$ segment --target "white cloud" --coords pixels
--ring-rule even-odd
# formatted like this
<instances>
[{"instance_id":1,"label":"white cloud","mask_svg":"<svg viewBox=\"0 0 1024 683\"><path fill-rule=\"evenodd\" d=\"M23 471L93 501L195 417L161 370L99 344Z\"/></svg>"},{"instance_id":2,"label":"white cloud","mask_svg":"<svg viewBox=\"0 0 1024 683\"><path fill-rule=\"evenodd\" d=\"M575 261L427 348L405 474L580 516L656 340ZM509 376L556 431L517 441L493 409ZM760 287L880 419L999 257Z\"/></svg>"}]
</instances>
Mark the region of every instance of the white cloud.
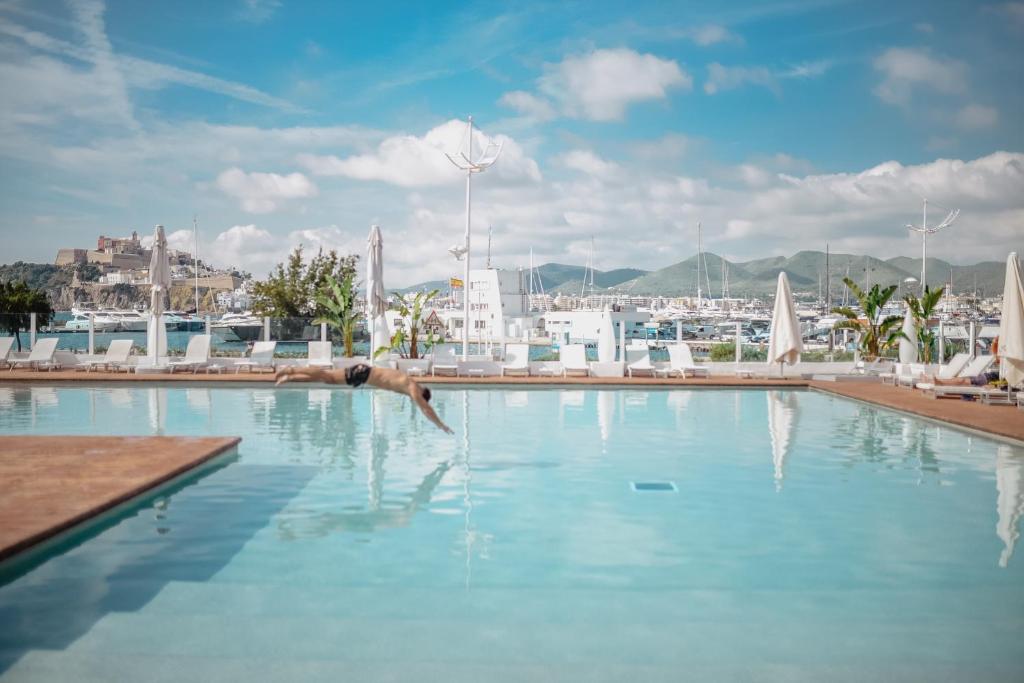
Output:
<instances>
[{"instance_id":1,"label":"white cloud","mask_svg":"<svg viewBox=\"0 0 1024 683\"><path fill-rule=\"evenodd\" d=\"M17 39L36 53L42 53L92 65L93 69L85 74L75 65L74 69L92 90L94 98L106 100L106 109L117 109L121 118L135 127L125 86L148 90L161 89L171 85L179 85L215 93L242 101L291 112L298 112L302 109L286 99L275 97L250 86L218 78L199 72L113 52L102 22L102 5L94 2L82 2L72 5L81 19L75 24L84 35L85 45L81 46L61 40L40 32L0 19L0 34Z\"/></svg>"},{"instance_id":2,"label":"white cloud","mask_svg":"<svg viewBox=\"0 0 1024 683\"><path fill-rule=\"evenodd\" d=\"M252 23L262 23L270 19L281 6L281 0L241 0L238 15L242 20Z\"/></svg>"},{"instance_id":3,"label":"white cloud","mask_svg":"<svg viewBox=\"0 0 1024 683\"><path fill-rule=\"evenodd\" d=\"M526 91L512 91L504 94L499 100L499 104L513 109L525 116L536 121L541 122L555 118L556 112L551 103Z\"/></svg>"},{"instance_id":4,"label":"white cloud","mask_svg":"<svg viewBox=\"0 0 1024 683\"><path fill-rule=\"evenodd\" d=\"M317 187L304 175L297 172L286 175L259 172L247 173L235 166L224 171L216 178L216 185L223 193L240 200L243 211L260 214L274 211L283 200L314 197L318 194Z\"/></svg>"},{"instance_id":5,"label":"white cloud","mask_svg":"<svg viewBox=\"0 0 1024 683\"><path fill-rule=\"evenodd\" d=\"M702 46L708 46L720 43L741 43L743 39L723 26L714 24L710 24L687 31L689 36L696 44Z\"/></svg>"},{"instance_id":6,"label":"white cloud","mask_svg":"<svg viewBox=\"0 0 1024 683\"><path fill-rule=\"evenodd\" d=\"M557 111L563 116L598 121L614 121L623 119L627 106L639 102L666 99L671 89L692 89L692 78L677 62L625 48L594 50L585 54L568 56L561 63L544 65L544 73L537 81L540 97L519 91L507 94L499 101L522 112L525 108L537 112L547 113Z\"/></svg>"},{"instance_id":7,"label":"white cloud","mask_svg":"<svg viewBox=\"0 0 1024 683\"><path fill-rule=\"evenodd\" d=\"M1005 2L986 6L987 10L994 13L1002 18L1006 20L1007 25L1017 30L1024 30L1024 2Z\"/></svg>"},{"instance_id":8,"label":"white cloud","mask_svg":"<svg viewBox=\"0 0 1024 683\"><path fill-rule=\"evenodd\" d=\"M955 121L958 126L965 129L973 130L977 129L990 128L995 125L998 119L998 111L994 108L988 106L973 104L969 104L960 109L955 116Z\"/></svg>"},{"instance_id":9,"label":"white cloud","mask_svg":"<svg viewBox=\"0 0 1024 683\"><path fill-rule=\"evenodd\" d=\"M935 30L934 25L928 22L919 22L914 24L914 29L921 33L928 34L933 34Z\"/></svg>"},{"instance_id":10,"label":"white cloud","mask_svg":"<svg viewBox=\"0 0 1024 683\"><path fill-rule=\"evenodd\" d=\"M770 70L765 67L727 67L715 62L708 65L708 78L704 86L704 91L708 94L715 94L721 91L733 89L749 84L765 87L777 93L779 89L775 77Z\"/></svg>"},{"instance_id":11,"label":"white cloud","mask_svg":"<svg viewBox=\"0 0 1024 683\"><path fill-rule=\"evenodd\" d=\"M932 56L928 50L913 48L890 48L875 59L873 63L875 69L882 74L883 80L873 91L882 100L890 104L907 105L913 92L918 89L924 89L948 95L957 95L965 93L967 89L967 68L964 62Z\"/></svg>"},{"instance_id":12,"label":"white cloud","mask_svg":"<svg viewBox=\"0 0 1024 683\"><path fill-rule=\"evenodd\" d=\"M704 90L708 95L748 85L764 87L777 94L781 92L779 81L789 79L807 79L821 76L826 73L832 64L828 59L798 64L782 69L773 70L763 66L746 67L742 66L733 67L725 66L716 62L708 65L708 78L704 86Z\"/></svg>"},{"instance_id":13,"label":"white cloud","mask_svg":"<svg viewBox=\"0 0 1024 683\"><path fill-rule=\"evenodd\" d=\"M587 174L600 179L608 179L617 176L621 168L616 164L603 159L591 151L587 150L572 150L559 157L558 161L567 168Z\"/></svg>"},{"instance_id":14,"label":"white cloud","mask_svg":"<svg viewBox=\"0 0 1024 683\"><path fill-rule=\"evenodd\" d=\"M451 120L432 129L423 136L407 135L392 136L383 140L375 151L343 158L335 156L303 154L297 158L298 163L315 175L330 176L342 176L355 179L379 181L403 187L421 187L451 185L457 181L461 172L452 165L445 154L469 153L465 140L466 122ZM487 176L496 178L499 183L534 183L542 180L539 167L512 138L500 135L489 138L479 129L474 128L473 153L476 158L491 141L502 146L501 156L487 172Z\"/></svg>"}]
</instances>

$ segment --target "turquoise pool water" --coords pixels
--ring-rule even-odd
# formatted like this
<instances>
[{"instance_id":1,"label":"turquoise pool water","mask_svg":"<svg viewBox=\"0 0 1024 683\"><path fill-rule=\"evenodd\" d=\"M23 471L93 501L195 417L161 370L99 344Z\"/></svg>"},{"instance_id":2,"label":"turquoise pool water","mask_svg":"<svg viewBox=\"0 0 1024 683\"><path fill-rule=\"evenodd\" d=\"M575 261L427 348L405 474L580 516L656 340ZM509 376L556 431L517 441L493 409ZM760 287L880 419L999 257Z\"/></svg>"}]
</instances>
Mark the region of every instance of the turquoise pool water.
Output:
<instances>
[{"instance_id":1,"label":"turquoise pool water","mask_svg":"<svg viewBox=\"0 0 1024 683\"><path fill-rule=\"evenodd\" d=\"M236 457L169 491L151 497L30 567L0 569L0 680L331 680L973 680L1020 680L1024 603L1024 556L1012 554L1024 505L1024 450L937 425L814 392L436 389L434 402L457 434L450 437L431 427L398 395L325 388L0 388L0 434L236 434L245 438Z\"/></svg>"}]
</instances>

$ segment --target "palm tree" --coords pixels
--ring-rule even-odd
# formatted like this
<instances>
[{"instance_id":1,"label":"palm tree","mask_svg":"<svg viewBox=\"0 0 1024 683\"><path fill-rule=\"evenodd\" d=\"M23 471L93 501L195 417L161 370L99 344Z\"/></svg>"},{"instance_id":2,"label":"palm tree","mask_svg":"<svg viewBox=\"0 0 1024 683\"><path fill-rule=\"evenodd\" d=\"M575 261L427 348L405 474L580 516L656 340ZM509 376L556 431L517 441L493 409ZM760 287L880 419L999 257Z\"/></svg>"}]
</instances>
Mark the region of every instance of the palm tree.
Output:
<instances>
[{"instance_id":1,"label":"palm tree","mask_svg":"<svg viewBox=\"0 0 1024 683\"><path fill-rule=\"evenodd\" d=\"M30 329L31 314L35 312L37 319L37 326L48 325L53 313L51 306L44 290L31 288L23 281L16 282L0 282L0 329L15 336L18 351L22 350L19 331Z\"/></svg>"},{"instance_id":2,"label":"palm tree","mask_svg":"<svg viewBox=\"0 0 1024 683\"><path fill-rule=\"evenodd\" d=\"M844 277L843 282L855 297L865 318L849 307L834 307L832 312L843 316L847 319L835 322L833 329L850 329L858 332L861 351L867 361L878 357L883 350L890 348L905 336L899 328L902 318L898 314L881 318L881 312L898 288L895 284L883 289L876 283L867 293L848 277Z\"/></svg>"},{"instance_id":3,"label":"palm tree","mask_svg":"<svg viewBox=\"0 0 1024 683\"><path fill-rule=\"evenodd\" d=\"M396 331L391 340L390 346L377 349L374 354L374 358L389 351L395 351L401 354L403 358L415 359L419 358L418 344L422 323L423 312L431 300L438 295L439 290L435 289L428 292L418 292L413 295L398 295L398 311L404 326ZM434 340L432 335L428 335L425 345L426 349L433 345Z\"/></svg>"},{"instance_id":4,"label":"palm tree","mask_svg":"<svg viewBox=\"0 0 1024 683\"><path fill-rule=\"evenodd\" d=\"M926 286L920 299L912 295L907 295L904 299L917 323L918 337L917 341L920 343L922 351L922 359L926 364L932 362L932 350L935 344L936 336L927 323L932 316L944 292L944 286L936 290L931 290ZM944 359L939 359L941 363Z\"/></svg>"},{"instance_id":5,"label":"palm tree","mask_svg":"<svg viewBox=\"0 0 1024 683\"><path fill-rule=\"evenodd\" d=\"M353 343L354 331L359 318L355 304L355 289L353 276L344 277L340 283L333 275L326 275L325 280L330 293L317 292L315 297L318 305L324 311L322 315L314 320L315 325L325 323L339 332L342 336L346 357L353 357Z\"/></svg>"}]
</instances>

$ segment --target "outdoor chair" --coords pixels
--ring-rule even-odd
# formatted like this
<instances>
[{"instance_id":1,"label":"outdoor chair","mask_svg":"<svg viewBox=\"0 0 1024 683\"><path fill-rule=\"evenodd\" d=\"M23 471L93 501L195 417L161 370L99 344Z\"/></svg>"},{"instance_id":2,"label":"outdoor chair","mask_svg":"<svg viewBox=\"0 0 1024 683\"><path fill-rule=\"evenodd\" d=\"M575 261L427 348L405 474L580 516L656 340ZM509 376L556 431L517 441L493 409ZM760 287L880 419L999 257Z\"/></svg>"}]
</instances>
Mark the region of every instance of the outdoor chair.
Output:
<instances>
[{"instance_id":1,"label":"outdoor chair","mask_svg":"<svg viewBox=\"0 0 1024 683\"><path fill-rule=\"evenodd\" d=\"M332 345L330 341L310 341L308 344L307 358L306 363L307 367L316 367L333 368Z\"/></svg>"},{"instance_id":2,"label":"outdoor chair","mask_svg":"<svg viewBox=\"0 0 1024 683\"><path fill-rule=\"evenodd\" d=\"M931 382L918 382L916 387L932 398L936 398L942 395L953 395L957 393L969 394L977 392L968 391L964 392L957 392L957 390L970 389L980 389L984 387L973 387L966 385L944 385ZM986 372L994 364L995 356L987 355L974 357L955 377L962 378L976 377Z\"/></svg>"},{"instance_id":3,"label":"outdoor chair","mask_svg":"<svg viewBox=\"0 0 1024 683\"><path fill-rule=\"evenodd\" d=\"M459 367L458 364L458 356L456 352L454 344L438 344L433 347L431 355L431 375L457 375Z\"/></svg>"},{"instance_id":4,"label":"outdoor chair","mask_svg":"<svg viewBox=\"0 0 1024 683\"><path fill-rule=\"evenodd\" d=\"M697 365L694 360L689 345L684 342L669 344L667 346L669 352L670 360L668 367L657 369L656 374L663 374L668 377L674 374L680 377L692 376L697 377L708 377L710 373L709 369Z\"/></svg>"},{"instance_id":5,"label":"outdoor chair","mask_svg":"<svg viewBox=\"0 0 1024 683\"><path fill-rule=\"evenodd\" d=\"M528 376L530 371L529 364L529 358L530 346L527 344L507 344L505 348L505 361L502 365L501 370L501 376L512 374L523 374Z\"/></svg>"},{"instance_id":6,"label":"outdoor chair","mask_svg":"<svg viewBox=\"0 0 1024 683\"><path fill-rule=\"evenodd\" d=\"M191 369L195 374L200 368L204 368L209 365L210 359L211 335L196 335L189 340L184 358L177 360L173 360L168 363L168 367L171 374L178 368L187 369Z\"/></svg>"},{"instance_id":7,"label":"outdoor chair","mask_svg":"<svg viewBox=\"0 0 1024 683\"><path fill-rule=\"evenodd\" d=\"M9 357L14 345L15 339L12 337L0 337L0 367L7 367L9 363Z\"/></svg>"},{"instance_id":8,"label":"outdoor chair","mask_svg":"<svg viewBox=\"0 0 1024 683\"><path fill-rule=\"evenodd\" d=\"M626 366L628 376L632 378L636 374L651 376L655 375L655 366L651 365L649 349L645 348L627 348L625 352Z\"/></svg>"},{"instance_id":9,"label":"outdoor chair","mask_svg":"<svg viewBox=\"0 0 1024 683\"><path fill-rule=\"evenodd\" d=\"M586 347L582 344L570 344L562 347L560 351L560 359L563 369L563 376L567 376L573 374L585 376L589 376L590 372L589 364L586 359Z\"/></svg>"},{"instance_id":10,"label":"outdoor chair","mask_svg":"<svg viewBox=\"0 0 1024 683\"><path fill-rule=\"evenodd\" d=\"M8 362L11 370L22 366L26 366L34 370L39 370L45 367L49 370L61 367L54 357L58 341L59 340L55 337L38 340L31 350L28 358L18 359L9 359Z\"/></svg>"},{"instance_id":11,"label":"outdoor chair","mask_svg":"<svg viewBox=\"0 0 1024 683\"><path fill-rule=\"evenodd\" d=\"M256 341L251 349L249 357L234 362L236 375L244 368L249 372L256 370L269 369L272 373L275 369L274 354L276 350L276 341Z\"/></svg>"},{"instance_id":12,"label":"outdoor chair","mask_svg":"<svg viewBox=\"0 0 1024 683\"><path fill-rule=\"evenodd\" d=\"M112 369L116 371L123 368L128 369L128 359L135 342L130 339L118 339L110 342L107 350L103 357L80 362L77 369L84 368L87 372L91 372L95 368Z\"/></svg>"}]
</instances>

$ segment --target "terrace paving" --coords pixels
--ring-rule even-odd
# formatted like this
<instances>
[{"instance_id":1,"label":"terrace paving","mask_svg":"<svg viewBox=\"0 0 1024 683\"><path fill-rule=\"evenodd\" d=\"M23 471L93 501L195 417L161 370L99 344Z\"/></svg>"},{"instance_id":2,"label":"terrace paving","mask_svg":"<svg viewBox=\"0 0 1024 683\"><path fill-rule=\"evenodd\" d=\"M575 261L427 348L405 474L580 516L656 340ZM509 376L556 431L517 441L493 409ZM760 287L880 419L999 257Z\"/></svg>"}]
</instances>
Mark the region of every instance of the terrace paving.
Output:
<instances>
[{"instance_id":1,"label":"terrace paving","mask_svg":"<svg viewBox=\"0 0 1024 683\"><path fill-rule=\"evenodd\" d=\"M161 484L235 447L241 439L234 437L181 438L177 437L0 436L0 546L0 561Z\"/></svg>"}]
</instances>

